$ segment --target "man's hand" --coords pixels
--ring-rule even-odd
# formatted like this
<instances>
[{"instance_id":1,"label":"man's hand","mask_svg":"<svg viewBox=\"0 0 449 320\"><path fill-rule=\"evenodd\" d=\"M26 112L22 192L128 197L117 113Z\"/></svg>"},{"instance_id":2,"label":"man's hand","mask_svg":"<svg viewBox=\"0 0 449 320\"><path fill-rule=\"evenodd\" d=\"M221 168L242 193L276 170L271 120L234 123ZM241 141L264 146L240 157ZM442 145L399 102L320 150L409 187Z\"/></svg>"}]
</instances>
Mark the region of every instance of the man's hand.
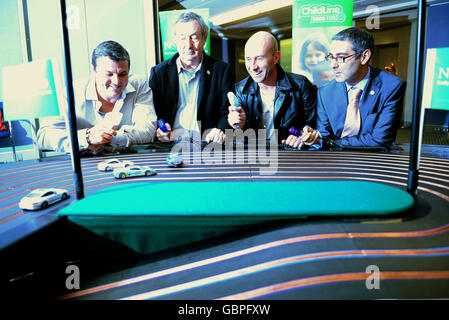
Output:
<instances>
[{"instance_id":1,"label":"man's hand","mask_svg":"<svg viewBox=\"0 0 449 320\"><path fill-rule=\"evenodd\" d=\"M207 143L212 141L216 143L223 144L225 140L226 136L224 132L221 130L217 128L213 128L207 135L205 139Z\"/></svg>"},{"instance_id":2,"label":"man's hand","mask_svg":"<svg viewBox=\"0 0 449 320\"><path fill-rule=\"evenodd\" d=\"M159 128L157 129L156 134L157 137L159 141L164 142L169 142L171 138L171 131L172 133L171 127L168 123L164 124L166 125L167 130L168 131L164 132Z\"/></svg>"},{"instance_id":3,"label":"man's hand","mask_svg":"<svg viewBox=\"0 0 449 320\"><path fill-rule=\"evenodd\" d=\"M105 128L104 126L100 124L88 129L87 139L89 143L90 144L89 149L93 150L97 150L101 148L104 144L110 143L113 137L117 135L117 127L113 126L109 128Z\"/></svg>"},{"instance_id":4,"label":"man's hand","mask_svg":"<svg viewBox=\"0 0 449 320\"><path fill-rule=\"evenodd\" d=\"M291 147L300 149L304 143L301 138L294 135L289 135L288 138L281 141L284 144L291 146Z\"/></svg>"},{"instance_id":5,"label":"man's hand","mask_svg":"<svg viewBox=\"0 0 449 320\"><path fill-rule=\"evenodd\" d=\"M228 107L229 112L228 117L228 122L234 129L238 129L239 127L242 131L244 128L246 119L246 115L242 107L236 107L232 105Z\"/></svg>"},{"instance_id":6,"label":"man's hand","mask_svg":"<svg viewBox=\"0 0 449 320\"><path fill-rule=\"evenodd\" d=\"M301 149L304 144L309 146L315 144L319 143L320 138L319 131L313 129L310 127L306 126L303 129L303 131L302 135L298 137L294 135L290 135L287 139L280 141L283 143L295 148Z\"/></svg>"},{"instance_id":7,"label":"man's hand","mask_svg":"<svg viewBox=\"0 0 449 320\"><path fill-rule=\"evenodd\" d=\"M305 143L303 144L309 145L318 144L320 140L320 135L319 131L312 129L311 127L305 126L303 129L303 133L300 138Z\"/></svg>"}]
</instances>

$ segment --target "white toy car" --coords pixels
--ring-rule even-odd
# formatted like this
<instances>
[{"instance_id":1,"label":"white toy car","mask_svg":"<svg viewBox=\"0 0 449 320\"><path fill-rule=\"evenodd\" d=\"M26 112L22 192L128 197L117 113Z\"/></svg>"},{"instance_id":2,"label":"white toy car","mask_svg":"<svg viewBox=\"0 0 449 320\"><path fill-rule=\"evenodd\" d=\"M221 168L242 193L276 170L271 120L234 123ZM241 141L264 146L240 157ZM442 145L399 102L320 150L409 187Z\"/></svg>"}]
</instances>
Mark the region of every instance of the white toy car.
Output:
<instances>
[{"instance_id":1,"label":"white toy car","mask_svg":"<svg viewBox=\"0 0 449 320\"><path fill-rule=\"evenodd\" d=\"M114 177L118 179L123 179L128 177L141 176L148 176L155 175L156 171L150 167L148 166L129 166L131 167L123 168L119 168L114 170L113 173Z\"/></svg>"},{"instance_id":2,"label":"white toy car","mask_svg":"<svg viewBox=\"0 0 449 320\"><path fill-rule=\"evenodd\" d=\"M167 164L171 167L179 167L183 166L183 162L182 157L180 154L173 153L170 153L167 158Z\"/></svg>"},{"instance_id":3,"label":"white toy car","mask_svg":"<svg viewBox=\"0 0 449 320\"><path fill-rule=\"evenodd\" d=\"M40 188L34 190L29 193L19 202L19 206L21 209L32 210L43 209L47 208L50 204L61 201L66 199L70 196L68 191L64 189L50 188Z\"/></svg>"},{"instance_id":4,"label":"white toy car","mask_svg":"<svg viewBox=\"0 0 449 320\"><path fill-rule=\"evenodd\" d=\"M135 164L131 161L125 160L126 161L121 161L115 158L113 159L111 159L100 162L97 166L98 170L103 171L112 171L117 168L125 168L133 165Z\"/></svg>"}]
</instances>

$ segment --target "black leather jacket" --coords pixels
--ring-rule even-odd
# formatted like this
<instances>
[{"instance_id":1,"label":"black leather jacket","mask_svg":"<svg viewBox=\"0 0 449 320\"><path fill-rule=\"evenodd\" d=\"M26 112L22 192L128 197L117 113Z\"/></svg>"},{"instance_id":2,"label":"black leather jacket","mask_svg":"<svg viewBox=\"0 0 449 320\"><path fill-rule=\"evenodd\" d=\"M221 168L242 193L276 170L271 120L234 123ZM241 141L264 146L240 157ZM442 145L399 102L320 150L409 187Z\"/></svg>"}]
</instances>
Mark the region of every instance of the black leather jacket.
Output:
<instances>
[{"instance_id":1,"label":"black leather jacket","mask_svg":"<svg viewBox=\"0 0 449 320\"><path fill-rule=\"evenodd\" d=\"M316 116L317 88L304 76L284 71L279 65L276 65L277 71L277 79L274 110L275 110L274 128L278 130L278 137L279 141L288 137L290 127L293 126L301 131L305 124L315 129ZM245 130L251 128L255 130L262 129L262 101L257 83L249 76L236 85L236 95L239 101L239 106L243 107L246 114Z\"/></svg>"}]
</instances>

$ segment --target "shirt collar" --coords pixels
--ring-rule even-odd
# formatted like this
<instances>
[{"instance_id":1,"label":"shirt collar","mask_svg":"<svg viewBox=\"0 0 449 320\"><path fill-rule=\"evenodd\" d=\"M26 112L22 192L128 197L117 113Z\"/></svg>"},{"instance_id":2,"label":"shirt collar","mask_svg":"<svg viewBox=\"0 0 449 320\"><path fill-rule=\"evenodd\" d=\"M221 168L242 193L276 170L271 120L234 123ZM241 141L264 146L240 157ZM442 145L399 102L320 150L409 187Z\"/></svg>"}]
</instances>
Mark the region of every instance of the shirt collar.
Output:
<instances>
[{"instance_id":1,"label":"shirt collar","mask_svg":"<svg viewBox=\"0 0 449 320\"><path fill-rule=\"evenodd\" d=\"M351 85L346 82L345 82L347 90L348 93L351 88L357 88L362 90L363 92L368 82L370 75L371 71L369 67L368 70L368 71L365 77L360 81L356 84L355 85Z\"/></svg>"},{"instance_id":2,"label":"shirt collar","mask_svg":"<svg viewBox=\"0 0 449 320\"><path fill-rule=\"evenodd\" d=\"M197 68L191 71L186 69L182 64L180 57L179 56L176 60L176 62L177 70L178 74L182 72L182 70L189 71L187 72L193 73L191 72L195 73L199 71L201 69L203 57L201 61L197 67Z\"/></svg>"}]
</instances>

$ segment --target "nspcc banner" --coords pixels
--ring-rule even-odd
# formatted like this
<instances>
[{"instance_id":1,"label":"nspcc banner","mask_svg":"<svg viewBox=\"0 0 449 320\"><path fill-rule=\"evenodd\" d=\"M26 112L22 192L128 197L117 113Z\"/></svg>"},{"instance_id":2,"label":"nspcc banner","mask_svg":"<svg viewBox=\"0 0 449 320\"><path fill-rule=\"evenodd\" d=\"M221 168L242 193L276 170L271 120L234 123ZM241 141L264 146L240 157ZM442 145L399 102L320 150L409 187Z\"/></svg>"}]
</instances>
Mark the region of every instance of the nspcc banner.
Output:
<instances>
[{"instance_id":1,"label":"nspcc banner","mask_svg":"<svg viewBox=\"0 0 449 320\"><path fill-rule=\"evenodd\" d=\"M425 76L423 98L423 102L422 104L424 108L439 109L449 110L449 48L433 48L427 50L427 55L425 69Z\"/></svg>"},{"instance_id":2,"label":"nspcc banner","mask_svg":"<svg viewBox=\"0 0 449 320\"><path fill-rule=\"evenodd\" d=\"M177 51L175 41L175 23L178 18L182 13L187 12L193 12L201 16L206 24L208 24L209 28L209 33L204 50L206 54L210 55L210 32L209 13L209 9L193 9L191 10L183 10L167 11L163 11L159 13L160 21L161 33L163 56L163 60L166 60L173 56Z\"/></svg>"},{"instance_id":3,"label":"nspcc banner","mask_svg":"<svg viewBox=\"0 0 449 320\"><path fill-rule=\"evenodd\" d=\"M332 36L344 29L352 26L353 0L326 1L324 0L301 0L293 2L292 61L292 71L306 76L312 82L318 86L320 86L334 78L334 74L325 58L329 50L329 46Z\"/></svg>"}]
</instances>

